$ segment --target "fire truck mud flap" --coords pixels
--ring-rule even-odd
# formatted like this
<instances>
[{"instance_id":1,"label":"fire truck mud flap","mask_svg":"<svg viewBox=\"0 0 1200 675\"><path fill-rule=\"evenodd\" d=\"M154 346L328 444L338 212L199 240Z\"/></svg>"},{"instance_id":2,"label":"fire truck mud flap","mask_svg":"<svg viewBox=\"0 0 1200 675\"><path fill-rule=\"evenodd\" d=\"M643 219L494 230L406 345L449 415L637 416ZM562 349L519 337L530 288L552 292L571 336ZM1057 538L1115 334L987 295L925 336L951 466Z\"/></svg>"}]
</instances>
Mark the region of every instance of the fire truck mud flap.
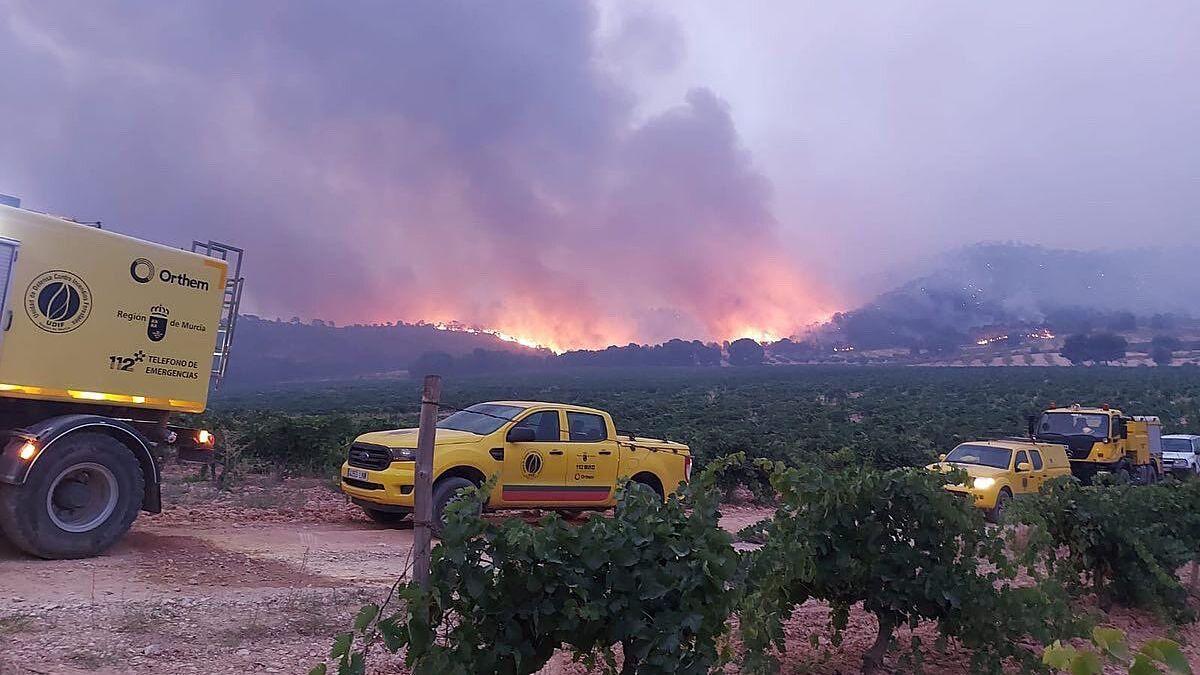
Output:
<instances>
[{"instance_id":1,"label":"fire truck mud flap","mask_svg":"<svg viewBox=\"0 0 1200 675\"><path fill-rule=\"evenodd\" d=\"M151 443L137 430L120 420L94 415L66 415L48 419L21 430L5 432L3 450L0 450L0 482L12 485L24 485L33 467L54 451L57 444L76 433L99 433L113 438L130 450L140 466L144 484L141 510L158 514L161 510L161 490L159 469L150 451Z\"/></svg>"}]
</instances>

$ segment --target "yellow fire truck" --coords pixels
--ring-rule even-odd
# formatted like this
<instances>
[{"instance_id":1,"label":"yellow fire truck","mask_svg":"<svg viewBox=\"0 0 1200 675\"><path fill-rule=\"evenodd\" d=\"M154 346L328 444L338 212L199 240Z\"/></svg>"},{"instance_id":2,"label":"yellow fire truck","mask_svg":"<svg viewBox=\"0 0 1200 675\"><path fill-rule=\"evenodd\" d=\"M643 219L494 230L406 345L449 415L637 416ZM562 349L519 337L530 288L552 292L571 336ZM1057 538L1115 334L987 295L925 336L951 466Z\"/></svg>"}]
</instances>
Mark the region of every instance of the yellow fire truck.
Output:
<instances>
[{"instance_id":1,"label":"yellow fire truck","mask_svg":"<svg viewBox=\"0 0 1200 675\"><path fill-rule=\"evenodd\" d=\"M1067 446L1073 474L1085 482L1091 480L1097 473L1107 472L1121 480L1142 483L1156 482L1163 474L1162 455L1162 424L1157 416L1129 416L1108 406L1090 407L1074 404L1070 406L1047 409L1038 417L1030 418L1029 433L1034 440L1061 444Z\"/></svg>"},{"instance_id":2,"label":"yellow fire truck","mask_svg":"<svg viewBox=\"0 0 1200 675\"><path fill-rule=\"evenodd\" d=\"M168 424L172 412L196 413L205 409L210 386L224 376L241 296L241 249L213 242L193 242L192 251L174 249L69 220L19 208L19 200L0 197L0 530L17 548L43 558L75 558L95 555L107 549L128 530L139 511L158 512L161 508L159 464L164 446L175 446L182 460L206 461L212 454L212 434Z\"/></svg>"}]
</instances>

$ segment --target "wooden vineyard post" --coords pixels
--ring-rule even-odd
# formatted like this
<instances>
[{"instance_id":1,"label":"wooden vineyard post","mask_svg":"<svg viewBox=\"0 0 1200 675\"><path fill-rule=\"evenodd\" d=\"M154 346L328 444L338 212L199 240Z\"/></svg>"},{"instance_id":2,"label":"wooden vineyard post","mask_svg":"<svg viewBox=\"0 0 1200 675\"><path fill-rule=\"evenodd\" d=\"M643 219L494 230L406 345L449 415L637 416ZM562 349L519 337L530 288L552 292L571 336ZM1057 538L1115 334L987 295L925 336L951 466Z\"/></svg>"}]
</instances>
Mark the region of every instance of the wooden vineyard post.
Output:
<instances>
[{"instance_id":1,"label":"wooden vineyard post","mask_svg":"<svg viewBox=\"0 0 1200 675\"><path fill-rule=\"evenodd\" d=\"M430 590L430 576L433 505L432 486L433 461L437 416L441 385L439 375L426 375L423 384L417 448L415 460L413 569L414 579L423 590Z\"/></svg>"}]
</instances>

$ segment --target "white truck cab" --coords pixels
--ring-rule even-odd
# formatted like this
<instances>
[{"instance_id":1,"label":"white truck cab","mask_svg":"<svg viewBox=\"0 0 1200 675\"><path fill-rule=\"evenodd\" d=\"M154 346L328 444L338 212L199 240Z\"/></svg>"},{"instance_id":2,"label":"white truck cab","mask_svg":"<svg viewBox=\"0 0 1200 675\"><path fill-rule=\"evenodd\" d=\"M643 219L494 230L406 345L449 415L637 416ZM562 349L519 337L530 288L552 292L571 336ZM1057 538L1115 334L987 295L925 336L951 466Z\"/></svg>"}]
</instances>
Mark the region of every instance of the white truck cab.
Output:
<instances>
[{"instance_id":1,"label":"white truck cab","mask_svg":"<svg viewBox=\"0 0 1200 675\"><path fill-rule=\"evenodd\" d=\"M1196 476L1200 476L1200 435L1175 434L1162 436L1163 462L1164 469L1179 476L1190 474Z\"/></svg>"}]
</instances>

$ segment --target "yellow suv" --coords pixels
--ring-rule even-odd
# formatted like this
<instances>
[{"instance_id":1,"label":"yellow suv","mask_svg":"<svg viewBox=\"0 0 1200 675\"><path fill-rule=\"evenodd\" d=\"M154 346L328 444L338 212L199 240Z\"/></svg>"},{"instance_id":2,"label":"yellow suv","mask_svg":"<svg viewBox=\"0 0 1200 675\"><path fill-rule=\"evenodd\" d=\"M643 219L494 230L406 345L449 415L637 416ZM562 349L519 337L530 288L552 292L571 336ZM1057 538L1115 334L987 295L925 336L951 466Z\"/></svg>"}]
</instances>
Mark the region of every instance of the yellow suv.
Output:
<instances>
[{"instance_id":1,"label":"yellow suv","mask_svg":"<svg viewBox=\"0 0 1200 675\"><path fill-rule=\"evenodd\" d=\"M974 507L986 510L986 517L992 522L1001 522L1006 507L1014 498L1038 492L1044 483L1060 476L1070 475L1071 471L1066 446L1021 440L991 440L962 443L928 468L945 472L955 469L963 470L969 475L966 484L947 486L948 490L970 497Z\"/></svg>"},{"instance_id":2,"label":"yellow suv","mask_svg":"<svg viewBox=\"0 0 1200 675\"><path fill-rule=\"evenodd\" d=\"M499 477L486 503L489 509L513 508L600 509L613 506L619 478L625 477L664 498L689 479L692 460L688 445L617 434L611 415L599 409L557 403L522 401L500 401L477 404L451 415L437 424L434 457L434 529L439 532L445 506L462 487L481 485L494 474ZM413 509L417 428L365 433L353 442L341 470L341 489L376 522L391 524L404 519Z\"/></svg>"}]
</instances>

